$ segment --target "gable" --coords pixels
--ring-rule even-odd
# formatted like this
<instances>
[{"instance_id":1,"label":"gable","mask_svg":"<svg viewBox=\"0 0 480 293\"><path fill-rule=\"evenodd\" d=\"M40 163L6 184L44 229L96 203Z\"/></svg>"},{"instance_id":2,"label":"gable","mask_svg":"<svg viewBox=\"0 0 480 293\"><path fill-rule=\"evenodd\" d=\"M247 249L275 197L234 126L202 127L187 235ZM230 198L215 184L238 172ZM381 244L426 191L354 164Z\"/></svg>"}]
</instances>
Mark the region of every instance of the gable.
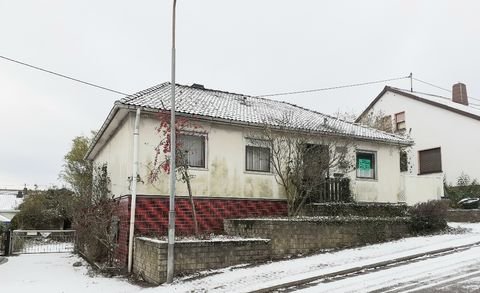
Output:
<instances>
[{"instance_id":1,"label":"gable","mask_svg":"<svg viewBox=\"0 0 480 293\"><path fill-rule=\"evenodd\" d=\"M387 86L383 90L367 107L355 121L355 122L359 123L374 107L384 95L388 92L394 93L406 98L425 104L467 117L475 120L480 121L480 110L475 109L475 108L459 104L452 101L448 98L439 96L416 92L411 93L406 90L399 89Z\"/></svg>"}]
</instances>

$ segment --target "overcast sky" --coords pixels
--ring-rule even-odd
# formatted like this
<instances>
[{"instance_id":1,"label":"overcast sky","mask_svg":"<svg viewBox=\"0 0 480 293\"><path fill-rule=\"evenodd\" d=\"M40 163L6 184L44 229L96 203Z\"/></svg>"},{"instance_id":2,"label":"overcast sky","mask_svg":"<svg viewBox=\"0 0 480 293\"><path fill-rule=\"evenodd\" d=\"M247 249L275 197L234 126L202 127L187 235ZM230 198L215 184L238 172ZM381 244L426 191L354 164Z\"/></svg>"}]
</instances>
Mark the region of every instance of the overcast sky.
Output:
<instances>
[{"instance_id":1,"label":"overcast sky","mask_svg":"<svg viewBox=\"0 0 480 293\"><path fill-rule=\"evenodd\" d=\"M480 1L371 1L201 0L178 0L177 25L177 82L183 84L200 83L210 88L253 95L318 88L406 76L412 71L415 77L448 88L457 81L466 82L469 95L480 98ZM36 0L0 0L0 54L120 91L132 93L170 79L171 0L141 1L98 0L94 1ZM122 96L69 81L0 59L0 188L26 184L43 186L60 183L58 179L65 153L69 150L73 138L99 128L116 100ZM386 84L374 85L299 95L274 97L326 113L333 113L339 110L361 112ZM416 90L448 95L450 94L418 83L413 84ZM409 80L387 83L393 86L409 88Z\"/></svg>"}]
</instances>

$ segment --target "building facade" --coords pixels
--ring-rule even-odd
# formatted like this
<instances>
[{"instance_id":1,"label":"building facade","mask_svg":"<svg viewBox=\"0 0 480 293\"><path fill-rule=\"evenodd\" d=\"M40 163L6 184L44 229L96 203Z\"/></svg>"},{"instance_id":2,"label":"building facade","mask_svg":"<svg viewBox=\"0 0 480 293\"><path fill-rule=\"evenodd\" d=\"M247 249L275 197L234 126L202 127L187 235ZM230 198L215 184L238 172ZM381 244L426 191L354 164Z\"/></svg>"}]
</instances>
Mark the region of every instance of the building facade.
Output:
<instances>
[{"instance_id":1,"label":"building facade","mask_svg":"<svg viewBox=\"0 0 480 293\"><path fill-rule=\"evenodd\" d=\"M357 120L359 123L370 115L384 115L392 131L410 137L416 144L407 152L408 160L408 168L404 171L405 176L417 175L424 178L435 176L444 177L448 183L455 184L458 178L463 174L467 175L472 179L480 180L480 166L478 156L480 148L480 138L477 134L480 130L480 110L469 105L468 98L465 85L460 83L453 86L452 97L442 97L434 95L387 87L377 96Z\"/></svg>"}]
</instances>

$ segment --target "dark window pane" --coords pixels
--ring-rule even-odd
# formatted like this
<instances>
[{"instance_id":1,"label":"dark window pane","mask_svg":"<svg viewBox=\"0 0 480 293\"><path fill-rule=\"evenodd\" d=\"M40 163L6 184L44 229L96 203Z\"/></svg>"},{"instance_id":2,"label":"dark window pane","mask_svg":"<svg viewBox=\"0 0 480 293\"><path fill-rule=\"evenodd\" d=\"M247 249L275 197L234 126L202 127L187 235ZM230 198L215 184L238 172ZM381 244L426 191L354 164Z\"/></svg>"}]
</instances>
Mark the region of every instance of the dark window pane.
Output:
<instances>
[{"instance_id":1,"label":"dark window pane","mask_svg":"<svg viewBox=\"0 0 480 293\"><path fill-rule=\"evenodd\" d=\"M439 148L434 148L436 149L431 149L427 150L419 151L419 174L438 173L442 172L441 155L441 149Z\"/></svg>"}]
</instances>

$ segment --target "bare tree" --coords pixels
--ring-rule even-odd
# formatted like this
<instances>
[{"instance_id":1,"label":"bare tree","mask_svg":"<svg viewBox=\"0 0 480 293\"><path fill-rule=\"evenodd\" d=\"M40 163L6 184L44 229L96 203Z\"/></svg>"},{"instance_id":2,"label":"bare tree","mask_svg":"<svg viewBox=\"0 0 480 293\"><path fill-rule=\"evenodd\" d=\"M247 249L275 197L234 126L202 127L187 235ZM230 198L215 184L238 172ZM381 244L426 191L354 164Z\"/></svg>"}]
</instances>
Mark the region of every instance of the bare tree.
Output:
<instances>
[{"instance_id":1,"label":"bare tree","mask_svg":"<svg viewBox=\"0 0 480 293\"><path fill-rule=\"evenodd\" d=\"M198 235L199 231L195 205L192 192L191 181L194 177L190 172L189 155L191 151L188 146L181 138L186 133L202 134L203 132L200 126L188 119L180 116L176 120L176 124L174 128L174 132L177 138L176 141L176 164L177 180L178 180L186 184L190 203L192 208L192 219L194 223L194 231L195 235ZM160 139L158 144L155 148L155 154L153 162L150 168L149 178L149 182L153 183L158 180L161 173L169 174L171 172L170 167L171 150L170 139L171 132L170 121L170 115L168 111L163 111L158 114L160 125L156 129Z\"/></svg>"},{"instance_id":2,"label":"bare tree","mask_svg":"<svg viewBox=\"0 0 480 293\"><path fill-rule=\"evenodd\" d=\"M391 133L393 133L395 130L393 126L393 123L391 115L386 115L383 111L379 110L381 111L373 111L364 116L360 119L360 124L377 129L383 131Z\"/></svg>"},{"instance_id":3,"label":"bare tree","mask_svg":"<svg viewBox=\"0 0 480 293\"><path fill-rule=\"evenodd\" d=\"M104 263L108 266L112 266L114 262L114 252L117 246L118 227L119 223L115 216L118 205L110 191L110 180L107 169L107 164L93 166L93 171L91 189L89 192L81 194L75 198L74 207L73 225L77 232L77 248L91 261Z\"/></svg>"},{"instance_id":4,"label":"bare tree","mask_svg":"<svg viewBox=\"0 0 480 293\"><path fill-rule=\"evenodd\" d=\"M289 127L293 121L293 114L287 112L279 119L269 119L275 121L276 127L273 127L266 123L260 131L250 133L250 144L269 149L270 153L269 162L273 170L276 180L283 188L287 199L289 216L296 216L309 198L320 190L332 175L346 174L354 168L353 148L355 144L351 138L331 135L315 134L294 130Z\"/></svg>"}]
</instances>

